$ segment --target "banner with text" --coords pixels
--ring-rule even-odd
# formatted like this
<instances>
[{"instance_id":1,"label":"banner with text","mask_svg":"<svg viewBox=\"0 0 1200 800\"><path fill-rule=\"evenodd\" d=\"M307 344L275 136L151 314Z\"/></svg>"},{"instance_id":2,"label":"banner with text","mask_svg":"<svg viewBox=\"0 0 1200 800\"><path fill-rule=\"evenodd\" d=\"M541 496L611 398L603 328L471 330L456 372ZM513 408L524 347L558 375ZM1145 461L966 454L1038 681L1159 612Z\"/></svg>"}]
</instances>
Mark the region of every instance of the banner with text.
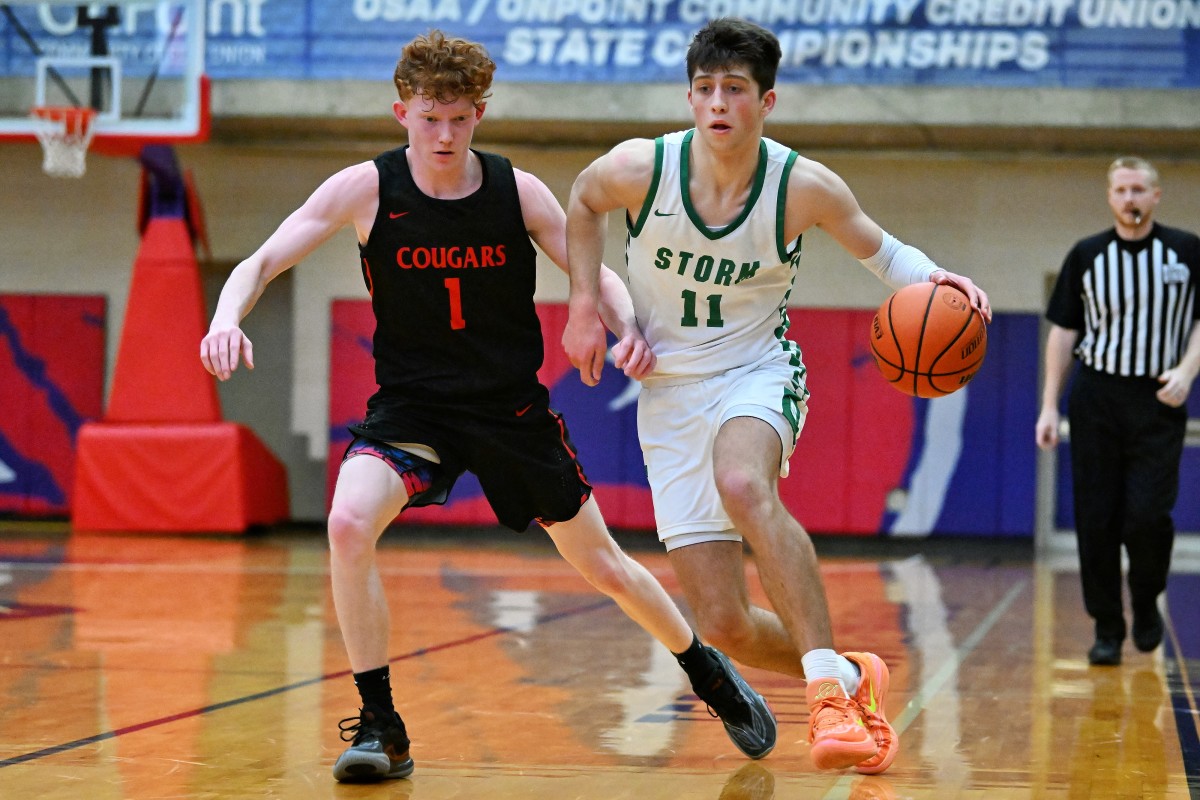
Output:
<instances>
[{"instance_id":1,"label":"banner with text","mask_svg":"<svg viewBox=\"0 0 1200 800\"><path fill-rule=\"evenodd\" d=\"M776 32L782 47L780 82L849 84L972 85L1019 87L1132 88L1200 88L1200 0L207 0L207 69L212 78L291 79L388 79L403 42L434 27L484 43L498 64L497 79L504 82L587 82L610 83L683 82L685 51L695 31L710 19L731 14L756 22ZM15 5L0 23L0 77L27 69L31 58L23 27L46 53L73 29L72 19L57 19L42 6ZM152 61L162 32L119 26L107 31L114 50Z\"/></svg>"}]
</instances>

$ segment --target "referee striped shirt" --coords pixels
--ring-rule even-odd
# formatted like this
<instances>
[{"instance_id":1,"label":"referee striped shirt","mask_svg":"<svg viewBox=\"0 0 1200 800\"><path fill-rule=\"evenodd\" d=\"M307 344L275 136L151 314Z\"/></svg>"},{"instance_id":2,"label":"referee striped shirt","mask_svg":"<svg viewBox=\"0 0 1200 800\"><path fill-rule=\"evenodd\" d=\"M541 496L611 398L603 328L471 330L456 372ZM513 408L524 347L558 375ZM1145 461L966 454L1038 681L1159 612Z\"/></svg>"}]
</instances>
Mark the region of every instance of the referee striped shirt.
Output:
<instances>
[{"instance_id":1,"label":"referee striped shirt","mask_svg":"<svg viewBox=\"0 0 1200 800\"><path fill-rule=\"evenodd\" d=\"M1136 241L1121 240L1114 228L1079 241L1066 257L1047 309L1047 318L1058 326L1083 332L1074 351L1079 361L1099 372L1126 377L1155 377L1176 366L1183 355L1192 326L1200 316L1200 306L1196 304L1197 282L1200 277L1200 239L1195 234L1155 223L1147 237Z\"/></svg>"}]
</instances>

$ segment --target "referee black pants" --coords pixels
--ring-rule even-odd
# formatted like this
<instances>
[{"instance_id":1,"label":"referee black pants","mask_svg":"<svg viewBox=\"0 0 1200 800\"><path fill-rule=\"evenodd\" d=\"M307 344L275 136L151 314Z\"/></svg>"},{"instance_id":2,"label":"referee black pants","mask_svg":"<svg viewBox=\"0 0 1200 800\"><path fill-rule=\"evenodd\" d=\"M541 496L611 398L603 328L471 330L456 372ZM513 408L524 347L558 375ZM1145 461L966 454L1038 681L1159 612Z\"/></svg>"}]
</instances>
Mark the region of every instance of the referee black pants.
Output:
<instances>
[{"instance_id":1,"label":"referee black pants","mask_svg":"<svg viewBox=\"0 0 1200 800\"><path fill-rule=\"evenodd\" d=\"M1178 495L1180 466L1187 422L1187 408L1170 408L1154 396L1160 384L1152 378L1127 378L1112 376L1082 366L1073 383L1068 404L1075 518L1085 610L1095 621L1096 637L1123 639L1127 631L1122 605L1121 548L1124 544L1129 560L1128 580L1134 616L1151 614L1159 594L1165 589L1175 531L1171 514Z\"/></svg>"}]
</instances>

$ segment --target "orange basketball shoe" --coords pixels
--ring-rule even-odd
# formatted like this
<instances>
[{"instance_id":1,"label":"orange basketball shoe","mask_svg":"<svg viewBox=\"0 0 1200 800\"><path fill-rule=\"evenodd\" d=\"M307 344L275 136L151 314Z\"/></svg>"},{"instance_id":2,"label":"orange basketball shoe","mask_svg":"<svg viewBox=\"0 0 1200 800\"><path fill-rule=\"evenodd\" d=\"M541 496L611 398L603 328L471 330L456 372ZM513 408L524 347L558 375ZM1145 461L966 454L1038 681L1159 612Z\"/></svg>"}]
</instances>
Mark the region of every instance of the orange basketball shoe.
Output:
<instances>
[{"instance_id":1,"label":"orange basketball shoe","mask_svg":"<svg viewBox=\"0 0 1200 800\"><path fill-rule=\"evenodd\" d=\"M815 766L820 770L843 769L853 766L876 755L879 749L864 720L858 705L850 698L837 680L833 678L819 678L807 683L807 699L810 710L809 738L812 745L811 756Z\"/></svg>"},{"instance_id":2,"label":"orange basketball shoe","mask_svg":"<svg viewBox=\"0 0 1200 800\"><path fill-rule=\"evenodd\" d=\"M842 654L859 668L861 680L853 699L859 708L878 749L875 755L857 764L854 769L861 774L877 774L886 770L894 760L899 751L899 740L895 731L886 718L884 704L889 685L889 671L882 659L872 653L849 652Z\"/></svg>"}]
</instances>

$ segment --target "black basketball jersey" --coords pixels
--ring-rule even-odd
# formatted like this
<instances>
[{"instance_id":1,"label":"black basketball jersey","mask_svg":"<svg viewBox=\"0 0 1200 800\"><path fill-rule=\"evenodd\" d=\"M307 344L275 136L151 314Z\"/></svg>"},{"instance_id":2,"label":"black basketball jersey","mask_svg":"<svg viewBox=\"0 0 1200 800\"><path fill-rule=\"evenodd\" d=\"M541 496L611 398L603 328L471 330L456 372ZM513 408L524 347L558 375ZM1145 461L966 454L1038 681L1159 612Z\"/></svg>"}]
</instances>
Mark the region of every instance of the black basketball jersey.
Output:
<instances>
[{"instance_id":1,"label":"black basketball jersey","mask_svg":"<svg viewBox=\"0 0 1200 800\"><path fill-rule=\"evenodd\" d=\"M538 385L536 374L543 361L543 341L533 299L536 274L536 252L524 224L512 164L502 156L474 151L481 161L483 177L480 189L467 197L447 201L424 195L413 181L403 146L374 158L379 174L379 208L367 243L360 246L362 268L376 319L374 354L379 391L373 401L469 403L523 396Z\"/></svg>"}]
</instances>

